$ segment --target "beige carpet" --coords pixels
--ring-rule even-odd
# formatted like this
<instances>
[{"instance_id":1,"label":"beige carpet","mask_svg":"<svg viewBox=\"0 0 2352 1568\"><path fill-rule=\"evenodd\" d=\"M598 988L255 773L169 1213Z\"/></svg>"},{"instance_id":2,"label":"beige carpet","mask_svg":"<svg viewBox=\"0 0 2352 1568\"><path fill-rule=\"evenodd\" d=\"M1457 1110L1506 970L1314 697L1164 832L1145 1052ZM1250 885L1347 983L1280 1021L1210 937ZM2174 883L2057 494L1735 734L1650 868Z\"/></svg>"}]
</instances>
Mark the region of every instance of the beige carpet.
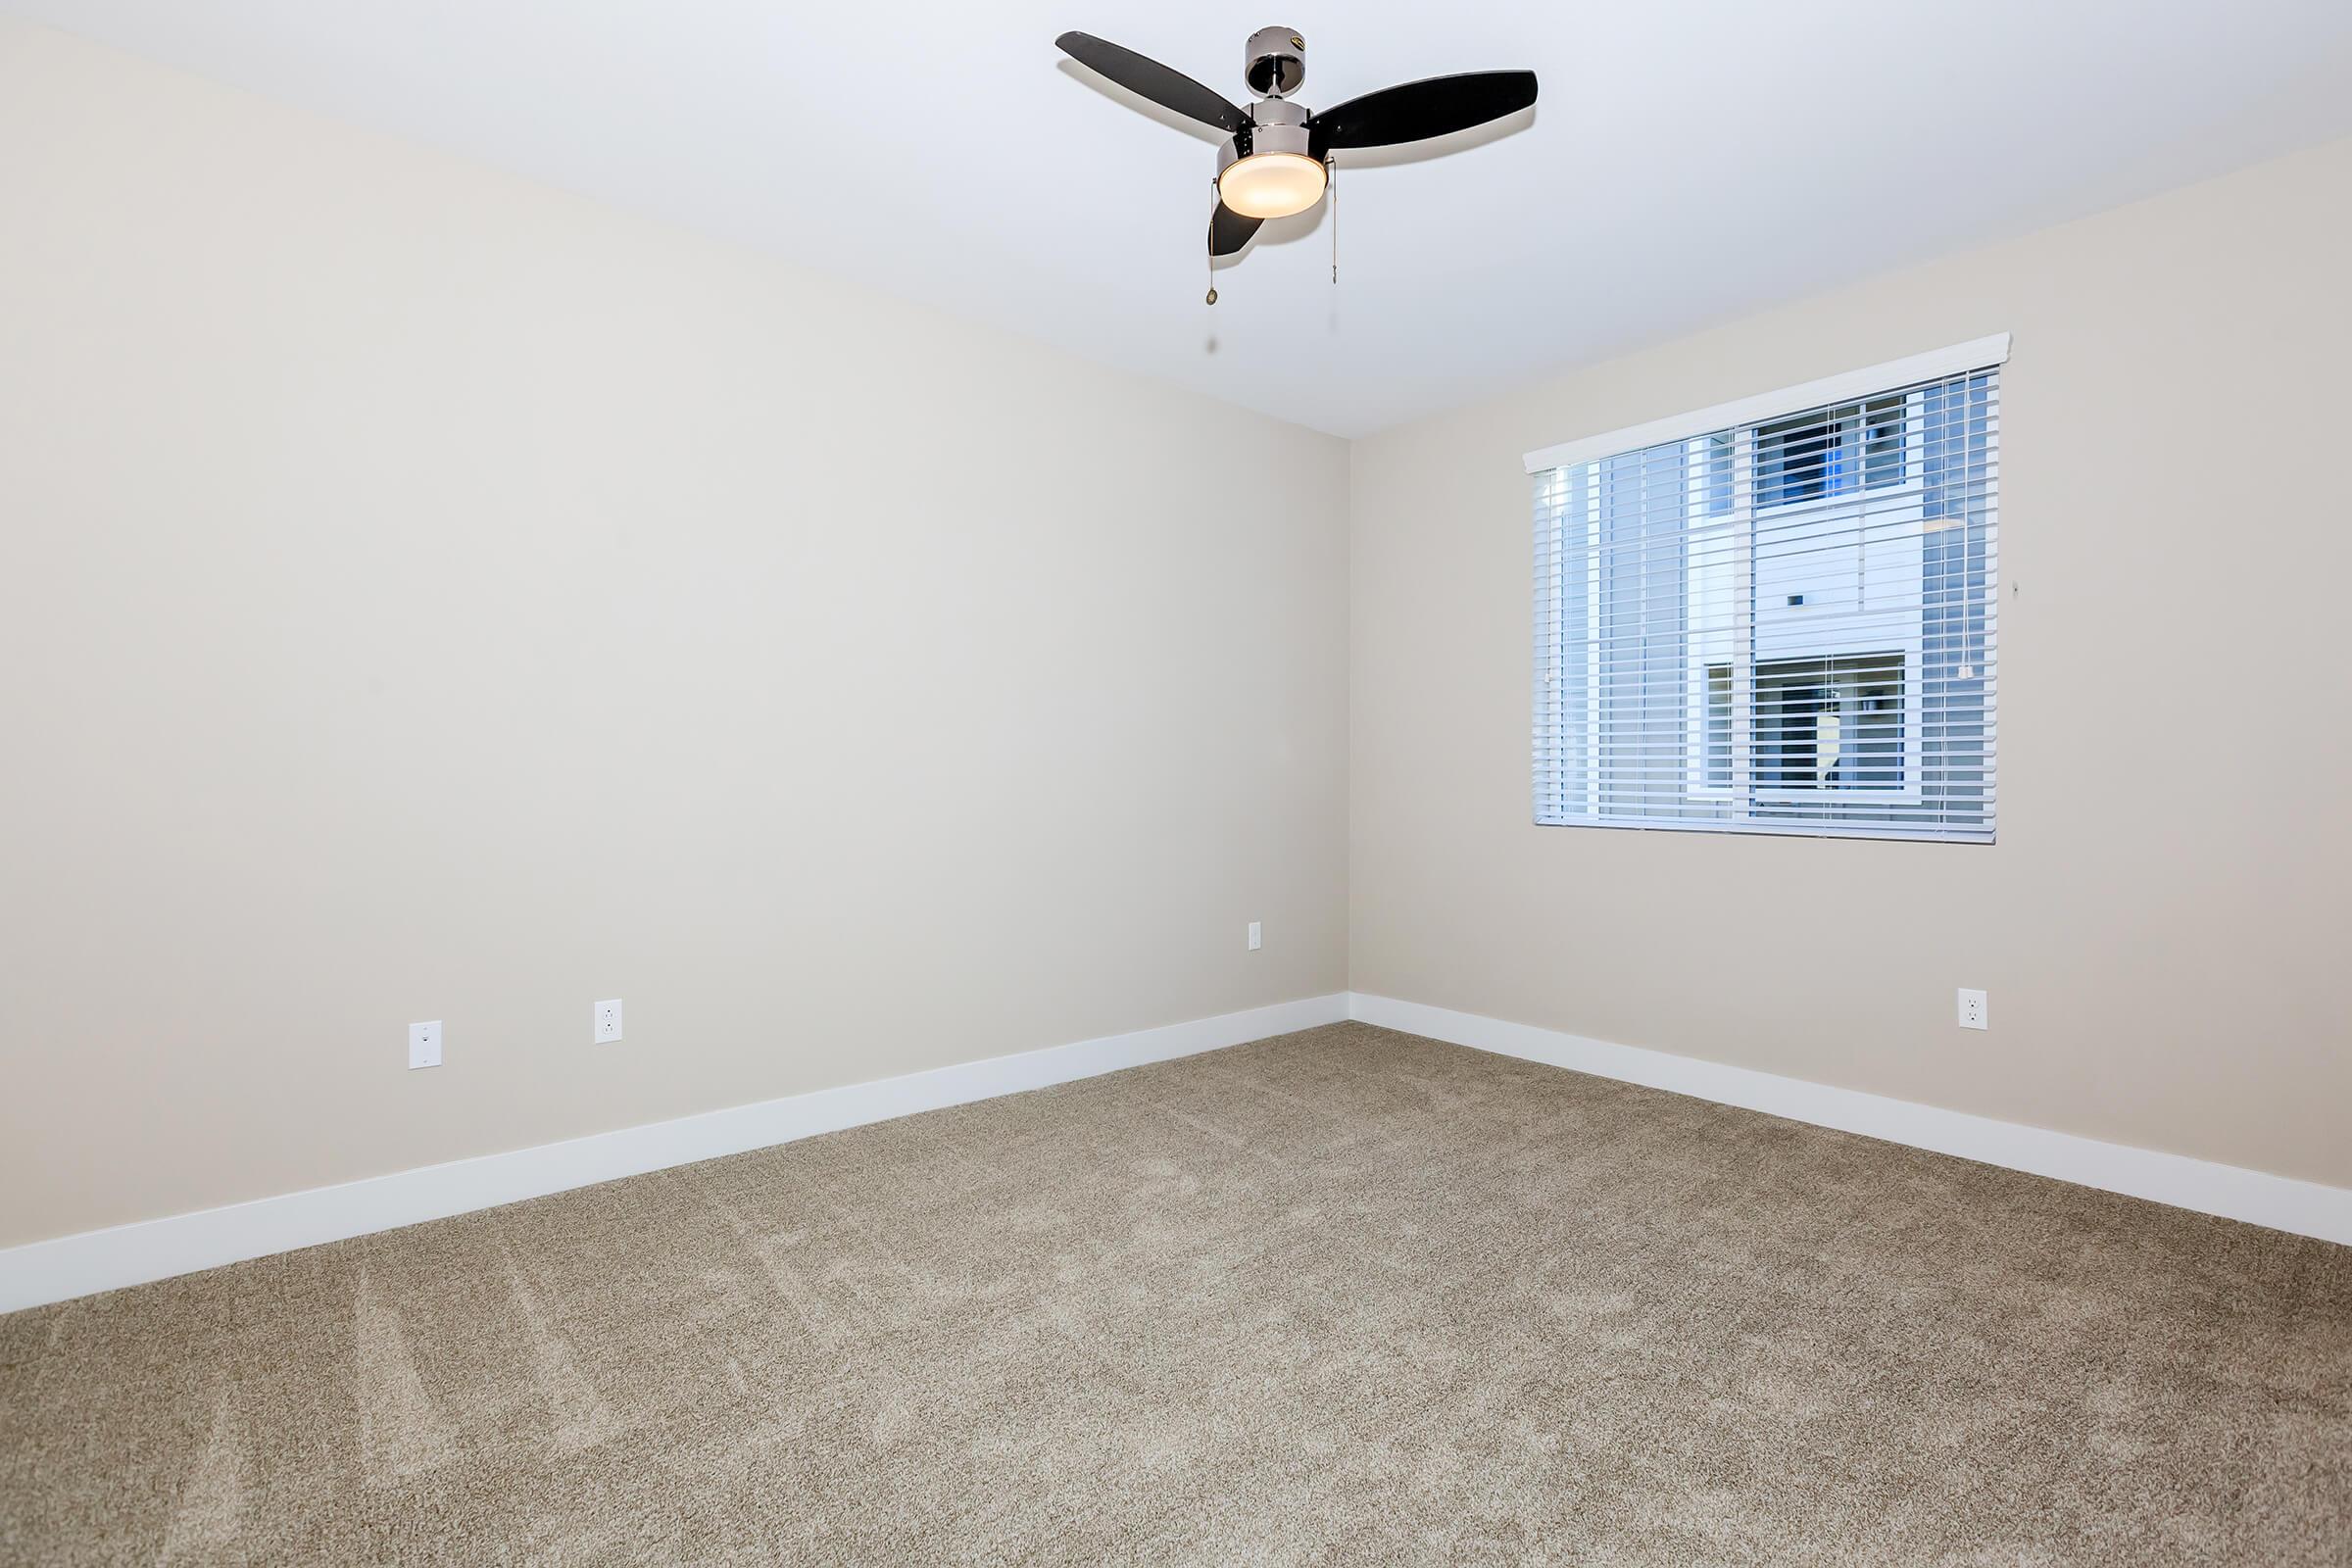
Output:
<instances>
[{"instance_id":1,"label":"beige carpet","mask_svg":"<svg viewBox=\"0 0 2352 1568\"><path fill-rule=\"evenodd\" d=\"M2340 1565L2352 1561L2352 1251L1353 1024L1340 1026L0 1318L0 1559L47 1562L692 1561L1849 1563Z\"/></svg>"}]
</instances>

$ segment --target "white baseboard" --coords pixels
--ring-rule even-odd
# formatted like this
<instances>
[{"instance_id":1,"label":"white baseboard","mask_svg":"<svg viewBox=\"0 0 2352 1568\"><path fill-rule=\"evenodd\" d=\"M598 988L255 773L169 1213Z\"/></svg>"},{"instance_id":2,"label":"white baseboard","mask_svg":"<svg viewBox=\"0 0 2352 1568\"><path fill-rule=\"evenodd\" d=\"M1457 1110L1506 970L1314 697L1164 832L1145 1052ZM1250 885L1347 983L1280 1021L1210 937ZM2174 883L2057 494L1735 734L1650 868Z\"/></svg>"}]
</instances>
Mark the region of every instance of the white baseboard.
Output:
<instances>
[{"instance_id":1,"label":"white baseboard","mask_svg":"<svg viewBox=\"0 0 2352 1568\"><path fill-rule=\"evenodd\" d=\"M831 1089L606 1133L0 1250L0 1313L446 1216L945 1106L1016 1093L1343 1020L1348 1011L1346 994L1335 994Z\"/></svg>"},{"instance_id":2,"label":"white baseboard","mask_svg":"<svg viewBox=\"0 0 2352 1568\"><path fill-rule=\"evenodd\" d=\"M1353 1019L1468 1047L1646 1086L2327 1241L2352 1245L2352 1191L1936 1107L1376 995L1349 993L1348 1013Z\"/></svg>"},{"instance_id":3,"label":"white baseboard","mask_svg":"<svg viewBox=\"0 0 2352 1568\"><path fill-rule=\"evenodd\" d=\"M491 1206L926 1110L1011 1094L1351 1018L1473 1048L1661 1089L2315 1238L2352 1246L2352 1191L2096 1140L1360 992L1325 996L770 1101L627 1129L0 1250L0 1311L8 1311Z\"/></svg>"}]
</instances>

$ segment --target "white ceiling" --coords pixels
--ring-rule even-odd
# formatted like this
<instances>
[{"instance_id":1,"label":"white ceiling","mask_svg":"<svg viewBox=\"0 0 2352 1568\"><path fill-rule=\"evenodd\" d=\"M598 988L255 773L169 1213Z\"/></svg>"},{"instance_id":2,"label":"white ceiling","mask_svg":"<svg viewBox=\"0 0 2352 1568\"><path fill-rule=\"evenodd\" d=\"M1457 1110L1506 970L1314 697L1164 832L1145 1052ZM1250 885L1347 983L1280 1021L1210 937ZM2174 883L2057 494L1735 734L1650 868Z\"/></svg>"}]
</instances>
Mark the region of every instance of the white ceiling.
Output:
<instances>
[{"instance_id":1,"label":"white ceiling","mask_svg":"<svg viewBox=\"0 0 2352 1568\"><path fill-rule=\"evenodd\" d=\"M1518 0L1259 0L1147 5L1131 0L902 0L892 7L750 0L0 0L9 11L290 102L687 224L1341 435L1357 435L1612 352L1898 264L2071 217L2352 131L2352 0L1602 0L1574 6ZM1204 307L1203 240L1214 142L1139 112L1052 47L1057 32L1078 27L1158 58L1240 102L1243 38L1275 22L1307 37L1309 108L1418 76L1480 69L1535 69L1543 97L1533 114L1444 158L1343 154L1341 284L1330 284L1327 214L1269 223Z\"/></svg>"}]
</instances>

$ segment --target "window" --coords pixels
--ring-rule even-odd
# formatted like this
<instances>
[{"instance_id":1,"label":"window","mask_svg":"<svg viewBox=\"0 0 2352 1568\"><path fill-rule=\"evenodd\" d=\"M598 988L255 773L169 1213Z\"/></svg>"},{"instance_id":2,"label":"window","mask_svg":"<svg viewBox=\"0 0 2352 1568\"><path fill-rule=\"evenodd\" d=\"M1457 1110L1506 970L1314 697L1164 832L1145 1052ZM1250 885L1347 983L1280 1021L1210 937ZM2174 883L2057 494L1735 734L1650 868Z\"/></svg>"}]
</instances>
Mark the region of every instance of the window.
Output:
<instances>
[{"instance_id":1,"label":"window","mask_svg":"<svg viewBox=\"0 0 2352 1568\"><path fill-rule=\"evenodd\" d=\"M1905 658L1901 654L1884 653L1850 658L1780 661L1758 665L1756 681L1757 785L1767 791L1895 790L1906 783L1902 741Z\"/></svg>"},{"instance_id":2,"label":"window","mask_svg":"<svg viewBox=\"0 0 2352 1568\"><path fill-rule=\"evenodd\" d=\"M1995 507L2001 337L1721 409L1529 456L1536 491L1535 808L1539 823L1990 840L1994 829Z\"/></svg>"},{"instance_id":3,"label":"window","mask_svg":"<svg viewBox=\"0 0 2352 1568\"><path fill-rule=\"evenodd\" d=\"M1759 427L1755 432L1758 508L1767 508L1822 499L1859 489L1901 483L1904 470L1904 418L1906 398L1894 397L1841 408L1817 410Z\"/></svg>"}]
</instances>

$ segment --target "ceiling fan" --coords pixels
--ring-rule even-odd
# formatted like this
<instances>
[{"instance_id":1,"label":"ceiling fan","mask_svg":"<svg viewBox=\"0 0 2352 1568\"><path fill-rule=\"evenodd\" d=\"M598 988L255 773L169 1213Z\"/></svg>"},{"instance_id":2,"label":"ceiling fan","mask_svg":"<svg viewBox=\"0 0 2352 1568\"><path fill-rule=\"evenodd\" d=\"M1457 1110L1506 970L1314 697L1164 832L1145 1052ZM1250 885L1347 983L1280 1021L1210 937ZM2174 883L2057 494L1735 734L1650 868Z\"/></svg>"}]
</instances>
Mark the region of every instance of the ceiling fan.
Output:
<instances>
[{"instance_id":1,"label":"ceiling fan","mask_svg":"<svg viewBox=\"0 0 2352 1568\"><path fill-rule=\"evenodd\" d=\"M1533 72L1486 72L1432 77L1375 91L1314 114L1288 100L1304 81L1304 39L1290 27L1259 28L1246 43L1244 76L1255 101L1246 110L1165 65L1084 32L1066 31L1055 45L1087 67L1147 100L1227 133L1218 153L1216 193L1207 236L1211 258L1239 252L1265 220L1304 212L1325 197L1334 151L1410 143L1473 127L1517 112L1535 103L1539 87Z\"/></svg>"}]
</instances>

